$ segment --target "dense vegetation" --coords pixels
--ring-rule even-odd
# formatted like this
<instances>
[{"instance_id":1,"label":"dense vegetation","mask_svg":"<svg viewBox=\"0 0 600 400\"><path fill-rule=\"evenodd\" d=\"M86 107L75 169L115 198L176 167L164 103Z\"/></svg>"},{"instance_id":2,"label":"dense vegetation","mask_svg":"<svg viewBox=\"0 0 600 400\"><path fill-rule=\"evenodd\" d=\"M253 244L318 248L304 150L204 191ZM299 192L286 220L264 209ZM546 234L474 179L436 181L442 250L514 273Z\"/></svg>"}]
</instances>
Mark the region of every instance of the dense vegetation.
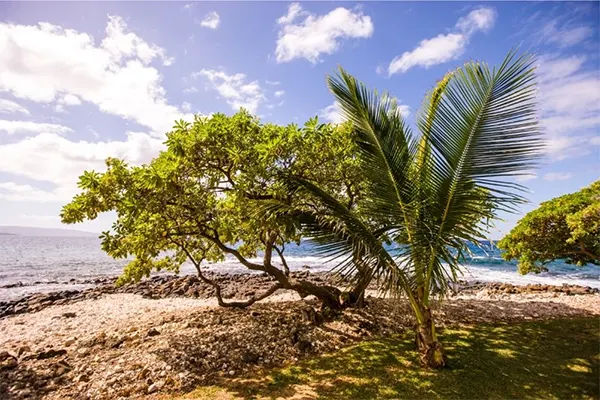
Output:
<instances>
[{"instance_id":1,"label":"dense vegetation","mask_svg":"<svg viewBox=\"0 0 600 400\"><path fill-rule=\"evenodd\" d=\"M124 270L120 283L138 280L156 270L177 271L186 260L196 266L200 278L214 286L220 305L246 307L282 288L297 290L302 295L315 295L331 308L339 308L343 299L357 301L370 278L359 280L348 296L341 296L340 290L291 278L285 258L285 244L299 241L304 236L296 216L255 217L256 204L276 198L295 209L319 208L310 198L290 193L278 177L284 173L303 177L326 187L348 209L356 209L361 195L362 177L351 130L348 125L319 124L316 119L308 121L304 127L263 124L243 110L230 117L218 113L209 118L197 116L192 123L181 121L167 134L166 149L148 165L130 166L118 159L107 159L107 172L86 171L78 181L82 192L63 208L61 218L65 224L95 219L99 213L115 210L118 216L111 230L102 234L102 249L115 258L135 257ZM228 255L237 258L240 264L251 270L264 272L276 279L272 288L243 302L227 302L222 299L219 285L205 277L200 267L202 261L213 262L222 260ZM262 252L262 262L253 261Z\"/></svg>"},{"instance_id":2,"label":"dense vegetation","mask_svg":"<svg viewBox=\"0 0 600 400\"><path fill-rule=\"evenodd\" d=\"M545 265L557 259L563 259L568 263L575 264L579 266L590 264L600 265L600 180L596 182L578 192L564 195L542 203L539 208L528 213L506 237L498 243L498 247L504 250L503 257L507 260L517 259L520 272L524 274L546 270Z\"/></svg>"},{"instance_id":3,"label":"dense vegetation","mask_svg":"<svg viewBox=\"0 0 600 400\"><path fill-rule=\"evenodd\" d=\"M338 125L322 125L314 118L303 127L264 125L243 111L231 117L220 114L196 118L192 124L181 120L167 136L167 149L148 165L132 167L117 159L107 159L107 172L86 171L79 181L82 192L62 209L62 222L73 223L96 218L100 212L116 211L118 217L111 230L102 234L102 249L116 258L135 257L126 268L120 282L140 279L154 270L177 270L187 260L196 266L200 279L214 286L219 305L245 307L283 288L318 297L326 307L336 309L359 302L368 283L375 279L383 291L407 296L417 321L417 344L423 366L443 367L447 360L437 336L430 303L435 294L444 295L450 282L456 280L467 244L485 236L488 221L495 218L497 210L510 210L526 200L516 192L522 187L508 182L506 178L531 169L540 149L540 137L535 115L533 58L511 53L497 70L482 63L469 62L444 77L427 96L416 120L420 135L414 134L403 118L394 99L368 90L342 69L337 77L328 77L328 84L349 123ZM337 271L352 284L348 293L291 277L285 259L285 245L309 236L325 255L341 260ZM250 270L262 271L274 278L274 287L245 301L225 302L218 285L202 274L201 261L220 261L229 254ZM251 260L262 252L262 262Z\"/></svg>"},{"instance_id":4,"label":"dense vegetation","mask_svg":"<svg viewBox=\"0 0 600 400\"><path fill-rule=\"evenodd\" d=\"M329 87L356 133L365 184L365 201L360 213L347 209L335 196L334 192L307 178L291 175L288 179L290 192L301 193L319 199L327 213L309 211L302 221L306 231L330 255L343 259L339 270L352 276L370 274L389 292L407 296L417 320L417 342L423 366L444 367L446 360L442 346L438 340L431 310L431 300L436 292L443 296L448 288L448 281L456 281L462 255L467 251L467 242L475 242L486 234L487 222L495 218L497 210L511 210L525 199L516 192L522 187L507 182L506 178L533 167L541 145L539 129L535 117L535 78L532 57L510 54L498 69L490 69L486 64L470 62L446 75L427 96L417 120L420 136L415 135L405 122L395 102L388 96L369 91L343 69L337 77L328 77ZM283 203L271 206L271 212L280 216L297 211ZM388 242L398 244L393 251L383 245Z\"/></svg>"}]
</instances>

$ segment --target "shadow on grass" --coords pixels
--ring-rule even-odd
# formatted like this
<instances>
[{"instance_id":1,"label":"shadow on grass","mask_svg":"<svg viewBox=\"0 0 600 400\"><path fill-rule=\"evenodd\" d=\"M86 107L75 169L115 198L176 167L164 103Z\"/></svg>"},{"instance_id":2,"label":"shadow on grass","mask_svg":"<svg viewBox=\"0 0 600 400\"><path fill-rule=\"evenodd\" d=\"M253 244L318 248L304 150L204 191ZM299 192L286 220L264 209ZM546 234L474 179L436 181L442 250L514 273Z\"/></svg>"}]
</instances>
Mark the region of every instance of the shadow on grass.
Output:
<instances>
[{"instance_id":1,"label":"shadow on grass","mask_svg":"<svg viewBox=\"0 0 600 400\"><path fill-rule=\"evenodd\" d=\"M221 386L200 388L184 397L198 399L385 399L404 398L509 399L544 398L571 399L598 398L600 394L599 367L600 322L596 317L471 326L445 329L440 335L449 356L449 367L440 371L420 369L412 333L380 340L365 342L328 355L324 355L253 379L226 381Z\"/></svg>"}]
</instances>

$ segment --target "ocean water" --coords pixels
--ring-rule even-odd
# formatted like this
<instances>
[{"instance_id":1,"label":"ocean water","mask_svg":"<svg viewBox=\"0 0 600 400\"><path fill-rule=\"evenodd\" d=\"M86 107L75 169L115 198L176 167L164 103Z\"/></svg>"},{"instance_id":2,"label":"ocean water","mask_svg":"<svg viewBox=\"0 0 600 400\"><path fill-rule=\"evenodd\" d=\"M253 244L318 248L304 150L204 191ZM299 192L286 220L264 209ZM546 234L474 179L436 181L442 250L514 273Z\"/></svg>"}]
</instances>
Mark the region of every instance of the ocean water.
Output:
<instances>
[{"instance_id":1,"label":"ocean water","mask_svg":"<svg viewBox=\"0 0 600 400\"><path fill-rule=\"evenodd\" d=\"M32 292L63 290L90 287L80 281L94 278L119 275L127 260L115 260L106 255L100 248L100 240L93 237L42 237L8 236L0 235L0 287L22 283L22 287L0 288L0 301L17 298ZM504 261L493 244L487 243L483 249L472 246L472 254L465 261L462 279L474 281L493 281L517 284L537 283L559 285L566 283L600 288L600 266L577 267L560 262L555 262L549 266L549 272L525 275L518 274L516 264ZM298 246L289 244L284 252L291 270L300 270L305 265L310 266L310 271L327 271L336 265L332 263L324 263L322 258L317 256L309 241L305 241ZM232 258L225 261L204 266L208 270L232 273L250 272ZM179 274L195 274L195 269L190 265L184 265ZM77 283L69 283L74 278Z\"/></svg>"}]
</instances>

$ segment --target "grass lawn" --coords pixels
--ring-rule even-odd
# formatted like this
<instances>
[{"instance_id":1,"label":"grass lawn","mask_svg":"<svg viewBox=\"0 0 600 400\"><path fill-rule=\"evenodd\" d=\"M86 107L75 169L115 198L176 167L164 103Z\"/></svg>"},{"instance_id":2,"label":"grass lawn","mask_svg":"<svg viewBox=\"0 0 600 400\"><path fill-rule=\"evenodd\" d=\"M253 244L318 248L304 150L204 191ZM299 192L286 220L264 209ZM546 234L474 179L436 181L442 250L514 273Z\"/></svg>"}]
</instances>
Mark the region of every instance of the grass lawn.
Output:
<instances>
[{"instance_id":1,"label":"grass lawn","mask_svg":"<svg viewBox=\"0 0 600 400\"><path fill-rule=\"evenodd\" d=\"M254 379L224 381L221 386L203 387L182 397L186 399L228 400L233 399L413 399L577 399L600 398L600 320L593 318L544 321L529 321L516 324L484 325L447 329L442 332L441 337L449 356L449 368L438 371L420 369L414 348L413 333L409 332L401 336L365 342L330 354L317 357L286 368L268 372Z\"/></svg>"}]
</instances>

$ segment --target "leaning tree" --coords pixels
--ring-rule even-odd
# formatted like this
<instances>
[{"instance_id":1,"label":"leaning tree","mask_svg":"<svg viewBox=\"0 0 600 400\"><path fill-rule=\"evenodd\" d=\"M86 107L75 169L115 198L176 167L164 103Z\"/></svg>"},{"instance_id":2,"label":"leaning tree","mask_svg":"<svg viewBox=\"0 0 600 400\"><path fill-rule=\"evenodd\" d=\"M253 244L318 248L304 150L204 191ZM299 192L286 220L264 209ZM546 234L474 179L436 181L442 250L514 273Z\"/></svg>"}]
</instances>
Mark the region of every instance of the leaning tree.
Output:
<instances>
[{"instance_id":1,"label":"leaning tree","mask_svg":"<svg viewBox=\"0 0 600 400\"><path fill-rule=\"evenodd\" d=\"M243 110L230 117L222 114L195 117L193 123L181 121L167 134L166 149L147 165L129 166L122 160L111 158L106 161L106 172L85 171L78 184L81 191L62 209L61 218L64 224L96 219L99 213L114 211L118 216L111 229L101 235L103 251L116 258L131 258L118 282L136 281L156 270L178 271L182 264L190 262L195 266L200 279L214 287L219 304L223 306L245 307L281 289L293 289L302 296L315 295L325 306L336 309L360 300L371 276L367 274L359 277L356 284L343 294L337 287L319 285L290 275L285 253L286 244L299 241L303 238L297 215L254 218L256 205L276 198L300 211L310 209L317 213L320 206L305 195L290 193L280 179L281 174L293 174L317 182L328 189L348 209L356 210L360 201L363 182L360 172L360 161L356 156L357 148L348 125L319 124L316 118L302 126L263 124ZM275 280L271 289L243 301L224 301L218 284L203 273L202 263L222 261L226 257L237 259L242 267L267 274ZM262 254L262 262L255 261Z\"/></svg>"},{"instance_id":2,"label":"leaning tree","mask_svg":"<svg viewBox=\"0 0 600 400\"><path fill-rule=\"evenodd\" d=\"M532 57L518 56L511 52L499 68L491 69L484 63L470 62L446 75L428 95L417 118L420 135L414 134L403 118L396 103L390 96L368 91L366 87L342 69L337 77L328 77L328 84L356 136L366 189L359 212L345 207L332 190L309 178L290 174L287 178L289 192L304 193L319 201L324 212L305 212L300 219L307 235L311 236L328 256L341 258L339 272L356 276L356 272L367 271L386 291L406 295L416 318L416 340L422 365L442 368L447 360L437 336L431 309L434 294L445 295L450 281L456 281L467 245L485 237L487 229L499 210L514 211L517 205L527 201L518 192L525 188L510 181L510 177L531 169L540 153L542 142L536 119L534 70ZM268 215L283 215L297 212L282 202L272 201L262 210Z\"/></svg>"}]
</instances>

